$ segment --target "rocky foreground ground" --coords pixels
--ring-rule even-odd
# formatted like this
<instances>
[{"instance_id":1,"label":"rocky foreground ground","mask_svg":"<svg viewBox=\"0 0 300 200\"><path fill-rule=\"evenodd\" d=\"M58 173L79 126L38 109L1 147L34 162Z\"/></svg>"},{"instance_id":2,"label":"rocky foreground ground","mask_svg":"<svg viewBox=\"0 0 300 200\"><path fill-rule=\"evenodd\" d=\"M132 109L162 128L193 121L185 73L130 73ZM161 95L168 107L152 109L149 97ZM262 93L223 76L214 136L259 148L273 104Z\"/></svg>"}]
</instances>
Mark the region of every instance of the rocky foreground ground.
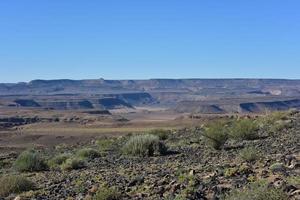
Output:
<instances>
[{"instance_id":1,"label":"rocky foreground ground","mask_svg":"<svg viewBox=\"0 0 300 200\"><path fill-rule=\"evenodd\" d=\"M129 135L116 138L101 138L86 144L79 144L70 146L62 144L53 148L39 148L35 150L45 161L46 167L29 170L19 170L15 162L19 153L13 151L2 153L0 157L0 165L2 180L0 187L0 195L4 187L4 177L14 175L24 177L34 184L28 191L12 192L2 192L2 199L102 199L204 199L247 199L238 194L249 192L246 188L250 185L264 185L268 190L279 191L277 197L272 199L300 199L300 149L299 145L300 139L300 114L296 112L291 112L265 122L264 126L259 128L257 138L228 139L218 148L213 148L207 135L205 126L175 130L159 136L161 140L169 149L162 155L155 154L151 156L143 155L125 155L122 149L131 136ZM51 159L62 154L71 157L78 156L78 150L88 148L96 150L99 154L92 156L88 155L78 163L68 167L63 164L51 164ZM253 188L253 195L258 191Z\"/></svg>"}]
</instances>

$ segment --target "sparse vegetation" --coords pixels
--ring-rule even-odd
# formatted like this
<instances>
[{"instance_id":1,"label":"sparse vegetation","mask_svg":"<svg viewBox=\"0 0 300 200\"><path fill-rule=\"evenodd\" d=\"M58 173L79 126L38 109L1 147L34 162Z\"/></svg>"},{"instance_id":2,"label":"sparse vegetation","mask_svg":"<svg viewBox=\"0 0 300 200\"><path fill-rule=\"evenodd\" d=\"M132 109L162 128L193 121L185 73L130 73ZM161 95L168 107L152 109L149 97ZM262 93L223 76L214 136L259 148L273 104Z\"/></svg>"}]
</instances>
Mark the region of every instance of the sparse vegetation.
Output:
<instances>
[{"instance_id":1,"label":"sparse vegetation","mask_svg":"<svg viewBox=\"0 0 300 200\"><path fill-rule=\"evenodd\" d=\"M112 145L114 142L115 141L111 138L100 138L102 139L98 139L96 142L97 147L98 146L100 151L105 151L109 150L112 146Z\"/></svg>"},{"instance_id":2,"label":"sparse vegetation","mask_svg":"<svg viewBox=\"0 0 300 200\"><path fill-rule=\"evenodd\" d=\"M119 191L114 187L103 186L99 188L96 194L93 198L93 200L117 200L121 199L121 195Z\"/></svg>"},{"instance_id":3,"label":"sparse vegetation","mask_svg":"<svg viewBox=\"0 0 300 200\"><path fill-rule=\"evenodd\" d=\"M273 172L280 172L284 170L285 168L285 166L281 163L275 163L270 166L270 170Z\"/></svg>"},{"instance_id":4,"label":"sparse vegetation","mask_svg":"<svg viewBox=\"0 0 300 200\"><path fill-rule=\"evenodd\" d=\"M47 166L43 157L37 151L33 150L28 150L23 152L18 156L18 157L14 164L15 169L21 172L26 172L41 171L47 169Z\"/></svg>"},{"instance_id":5,"label":"sparse vegetation","mask_svg":"<svg viewBox=\"0 0 300 200\"><path fill-rule=\"evenodd\" d=\"M130 137L130 138L127 142L123 148L123 151L125 154L137 156L152 156L155 154L163 155L167 152L167 148L164 143L160 141L158 136L150 135L151 134L146 134L144 135L138 135Z\"/></svg>"},{"instance_id":6,"label":"sparse vegetation","mask_svg":"<svg viewBox=\"0 0 300 200\"><path fill-rule=\"evenodd\" d=\"M228 200L287 200L288 198L286 194L282 191L279 189L272 188L268 187L266 183L260 182L254 182L242 189L236 189L234 190L228 195L223 199Z\"/></svg>"},{"instance_id":7,"label":"sparse vegetation","mask_svg":"<svg viewBox=\"0 0 300 200\"><path fill-rule=\"evenodd\" d=\"M300 187L300 176L296 176L292 177L289 177L287 180L288 183L294 185L298 187Z\"/></svg>"},{"instance_id":8,"label":"sparse vegetation","mask_svg":"<svg viewBox=\"0 0 300 200\"><path fill-rule=\"evenodd\" d=\"M160 140L164 140L168 139L169 135L170 133L171 135L171 131L170 130L160 129L154 129L150 131L149 130L149 134L153 135L158 136Z\"/></svg>"},{"instance_id":9,"label":"sparse vegetation","mask_svg":"<svg viewBox=\"0 0 300 200\"><path fill-rule=\"evenodd\" d=\"M209 143L213 148L219 150L219 148L220 150L227 140L228 136L228 129L227 125L224 122L218 121L214 123L211 123L206 127L204 135L208 140Z\"/></svg>"},{"instance_id":10,"label":"sparse vegetation","mask_svg":"<svg viewBox=\"0 0 300 200\"><path fill-rule=\"evenodd\" d=\"M58 155L51 159L48 163L49 167L53 169L53 168L57 168L61 165L69 158L70 158L70 155L66 154L61 154L59 155Z\"/></svg>"},{"instance_id":11,"label":"sparse vegetation","mask_svg":"<svg viewBox=\"0 0 300 200\"><path fill-rule=\"evenodd\" d=\"M257 149L253 147L248 147L246 148L245 148L241 150L239 156L240 154L241 159L247 162L251 162L255 161L261 157L261 155L259 151L257 151Z\"/></svg>"},{"instance_id":12,"label":"sparse vegetation","mask_svg":"<svg viewBox=\"0 0 300 200\"><path fill-rule=\"evenodd\" d=\"M224 176L228 178L237 175L247 174L247 173L251 172L251 171L248 165L244 164L241 164L243 165L233 167L229 167L224 169Z\"/></svg>"},{"instance_id":13,"label":"sparse vegetation","mask_svg":"<svg viewBox=\"0 0 300 200\"><path fill-rule=\"evenodd\" d=\"M70 158L66 160L65 161L61 166L61 169L67 171L75 169L80 169L85 167L85 163L84 160L77 158Z\"/></svg>"},{"instance_id":14,"label":"sparse vegetation","mask_svg":"<svg viewBox=\"0 0 300 200\"><path fill-rule=\"evenodd\" d=\"M81 140L76 137L71 141L61 140L66 143L58 148L57 143L51 143L51 147L44 146L41 151L35 150L25 151L45 158L51 171L24 174L39 187L34 190L19 193L14 191L9 197L14 198L19 194L21 198L30 199L42 198L47 199L69 199L80 198L88 200L107 199L187 199L231 199L247 200L252 199L265 200L265 193L275 200L288 195L291 200L296 198L300 187L298 173L298 156L297 147L299 138L300 112L288 118L293 127L276 133L276 137L268 137L267 132L261 125L255 132L260 136L257 140L240 141L247 137L232 137L231 131L245 128L243 122L244 116L239 116L239 121L235 115L209 115L209 119L204 115L195 120L187 127L177 129L171 132L153 128L136 133L126 134L103 135L95 140L95 136L91 134L90 142L84 134ZM0 169L0 176L14 173L12 166L18 154L13 150L4 149L0 154L0 161L4 167ZM248 115L248 119L260 123L263 117ZM212 150L209 145L222 151ZM266 184L261 185L260 180L265 180ZM118 124L120 128L128 125ZM158 156L167 152L167 156ZM90 126L94 128L99 125L95 124ZM59 143L62 138L58 137L57 142ZM246 124L247 130L252 130ZM69 126L68 122L62 126ZM168 153L165 143L169 148ZM199 127L193 127L194 123ZM137 128L141 131L141 125ZM92 159L101 156L99 159Z\"/></svg>"},{"instance_id":15,"label":"sparse vegetation","mask_svg":"<svg viewBox=\"0 0 300 200\"><path fill-rule=\"evenodd\" d=\"M196 178L193 173L189 173L183 172L185 173L180 173L178 177L178 182L185 186L185 188L177 195L175 199L193 199L192 195L195 193L196 189L197 182L198 182Z\"/></svg>"},{"instance_id":16,"label":"sparse vegetation","mask_svg":"<svg viewBox=\"0 0 300 200\"><path fill-rule=\"evenodd\" d=\"M76 154L79 158L88 159L93 159L101 156L99 152L97 150L90 148L83 148L85 149L80 149Z\"/></svg>"},{"instance_id":17,"label":"sparse vegetation","mask_svg":"<svg viewBox=\"0 0 300 200\"><path fill-rule=\"evenodd\" d=\"M237 173L238 173L239 169L236 167L232 167L230 168L226 168L224 171L224 176L228 178L228 177L232 177L233 176Z\"/></svg>"},{"instance_id":18,"label":"sparse vegetation","mask_svg":"<svg viewBox=\"0 0 300 200\"><path fill-rule=\"evenodd\" d=\"M261 127L270 134L273 134L285 128L289 128L291 125L291 121L289 120L290 114L293 112L289 111L277 111L275 112L269 113L263 117L262 117L260 121L261 123Z\"/></svg>"},{"instance_id":19,"label":"sparse vegetation","mask_svg":"<svg viewBox=\"0 0 300 200\"><path fill-rule=\"evenodd\" d=\"M259 127L256 121L252 119L239 119L241 120L237 120L233 121L231 127L230 126L229 136L234 139L239 140L251 140L256 139L259 137L258 132Z\"/></svg>"},{"instance_id":20,"label":"sparse vegetation","mask_svg":"<svg viewBox=\"0 0 300 200\"><path fill-rule=\"evenodd\" d=\"M0 197L5 197L12 193L20 193L26 191L28 191L34 189L34 184L26 178L22 176L12 175L8 175L0 178Z\"/></svg>"},{"instance_id":21,"label":"sparse vegetation","mask_svg":"<svg viewBox=\"0 0 300 200\"><path fill-rule=\"evenodd\" d=\"M273 111L275 112L268 113L265 117L265 119L269 122L274 122L280 120L287 120L289 117L291 113L290 111Z\"/></svg>"}]
</instances>

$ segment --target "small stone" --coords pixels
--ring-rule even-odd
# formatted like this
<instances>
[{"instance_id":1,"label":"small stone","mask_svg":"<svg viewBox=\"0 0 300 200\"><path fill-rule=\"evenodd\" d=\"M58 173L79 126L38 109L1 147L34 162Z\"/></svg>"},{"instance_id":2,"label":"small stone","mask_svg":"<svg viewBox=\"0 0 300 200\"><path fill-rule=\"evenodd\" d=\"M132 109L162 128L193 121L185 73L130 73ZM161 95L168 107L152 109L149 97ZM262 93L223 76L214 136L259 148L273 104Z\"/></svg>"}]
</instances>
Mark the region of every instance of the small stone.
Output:
<instances>
[{"instance_id":1,"label":"small stone","mask_svg":"<svg viewBox=\"0 0 300 200\"><path fill-rule=\"evenodd\" d=\"M84 200L92 200L92 196L90 195L86 195L84 198Z\"/></svg>"},{"instance_id":2,"label":"small stone","mask_svg":"<svg viewBox=\"0 0 300 200\"><path fill-rule=\"evenodd\" d=\"M291 193L291 196L295 198L293 199L300 199L300 189L298 190L297 190Z\"/></svg>"},{"instance_id":3,"label":"small stone","mask_svg":"<svg viewBox=\"0 0 300 200\"><path fill-rule=\"evenodd\" d=\"M190 176L194 176L195 174L195 170L190 170L189 174Z\"/></svg>"},{"instance_id":4,"label":"small stone","mask_svg":"<svg viewBox=\"0 0 300 200\"><path fill-rule=\"evenodd\" d=\"M98 187L94 185L94 186L91 187L88 191L93 194L97 192L98 188Z\"/></svg>"},{"instance_id":5,"label":"small stone","mask_svg":"<svg viewBox=\"0 0 300 200\"><path fill-rule=\"evenodd\" d=\"M278 180L276 180L273 184L275 188L282 188L284 184L284 181L280 179Z\"/></svg>"},{"instance_id":6,"label":"small stone","mask_svg":"<svg viewBox=\"0 0 300 200\"><path fill-rule=\"evenodd\" d=\"M261 178L266 178L270 175L268 175L268 171L266 170L262 170L261 172L261 176L260 174Z\"/></svg>"},{"instance_id":7,"label":"small stone","mask_svg":"<svg viewBox=\"0 0 300 200\"><path fill-rule=\"evenodd\" d=\"M292 160L290 163L290 166L289 164L288 168L293 169L295 169L300 168L300 162L296 160Z\"/></svg>"},{"instance_id":8,"label":"small stone","mask_svg":"<svg viewBox=\"0 0 300 200\"><path fill-rule=\"evenodd\" d=\"M292 185L287 185L284 189L285 192L290 193L295 192L293 191L297 190L297 187L296 187Z\"/></svg>"},{"instance_id":9,"label":"small stone","mask_svg":"<svg viewBox=\"0 0 300 200\"><path fill-rule=\"evenodd\" d=\"M172 185L171 190L172 193L174 193L180 188L180 184L174 184L176 185Z\"/></svg>"},{"instance_id":10,"label":"small stone","mask_svg":"<svg viewBox=\"0 0 300 200\"><path fill-rule=\"evenodd\" d=\"M144 177L140 176L139 176L135 178L128 184L128 187L131 187L137 185L141 185L144 181Z\"/></svg>"}]
</instances>

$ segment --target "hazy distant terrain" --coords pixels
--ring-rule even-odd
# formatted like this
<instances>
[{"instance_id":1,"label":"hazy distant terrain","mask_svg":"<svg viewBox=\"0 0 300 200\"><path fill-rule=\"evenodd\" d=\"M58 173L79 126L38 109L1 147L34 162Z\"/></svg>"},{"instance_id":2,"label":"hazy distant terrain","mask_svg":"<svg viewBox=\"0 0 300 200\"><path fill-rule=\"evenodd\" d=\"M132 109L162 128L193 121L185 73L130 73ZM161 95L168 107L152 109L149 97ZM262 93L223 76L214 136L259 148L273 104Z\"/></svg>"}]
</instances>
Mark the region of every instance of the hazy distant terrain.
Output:
<instances>
[{"instance_id":1,"label":"hazy distant terrain","mask_svg":"<svg viewBox=\"0 0 300 200\"><path fill-rule=\"evenodd\" d=\"M60 80L34 80L28 83L0 84L0 102L2 107L15 107L13 106L42 108L63 110L70 109L106 109L133 108L139 106L163 107L180 112L213 113L219 113L264 112L268 110L286 110L292 108L300 108L300 80L268 79L161 79L139 80L106 80L102 79L86 80L71 80L64 79Z\"/></svg>"}]
</instances>

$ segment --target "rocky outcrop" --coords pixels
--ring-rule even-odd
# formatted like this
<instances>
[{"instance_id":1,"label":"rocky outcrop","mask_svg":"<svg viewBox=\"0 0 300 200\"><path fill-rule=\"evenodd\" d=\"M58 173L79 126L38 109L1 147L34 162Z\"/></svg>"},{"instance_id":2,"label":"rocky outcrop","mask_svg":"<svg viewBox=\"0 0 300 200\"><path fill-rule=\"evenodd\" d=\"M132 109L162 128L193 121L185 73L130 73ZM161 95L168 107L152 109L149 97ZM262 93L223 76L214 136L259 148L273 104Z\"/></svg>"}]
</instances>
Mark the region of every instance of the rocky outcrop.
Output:
<instances>
[{"instance_id":1,"label":"rocky outcrop","mask_svg":"<svg viewBox=\"0 0 300 200\"><path fill-rule=\"evenodd\" d=\"M102 98L104 99L99 99L98 103L101 104L99 105L106 109L110 109L125 108L133 108L133 106L126 102L120 99L116 98Z\"/></svg>"},{"instance_id":2,"label":"rocky outcrop","mask_svg":"<svg viewBox=\"0 0 300 200\"><path fill-rule=\"evenodd\" d=\"M216 101L212 104L208 101L186 101L178 103L174 110L179 112L198 113L209 114L232 113L263 113L267 111L276 111L294 109L300 109L300 99L294 99L274 101L249 102L244 102L248 99L241 99L237 100L222 100Z\"/></svg>"},{"instance_id":3,"label":"rocky outcrop","mask_svg":"<svg viewBox=\"0 0 300 200\"><path fill-rule=\"evenodd\" d=\"M185 102L180 104L174 109L178 112L182 112L181 113L185 112L190 113L196 113L213 114L220 114L226 112L218 106L216 105L208 105L190 104L190 102Z\"/></svg>"},{"instance_id":4,"label":"rocky outcrop","mask_svg":"<svg viewBox=\"0 0 300 200\"><path fill-rule=\"evenodd\" d=\"M90 101L86 100L81 100L77 101L71 100L61 100L57 101L45 100L43 101L39 101L39 104L44 108L60 110L75 109L90 109L94 108L93 104Z\"/></svg>"},{"instance_id":5,"label":"rocky outcrop","mask_svg":"<svg viewBox=\"0 0 300 200\"><path fill-rule=\"evenodd\" d=\"M35 101L31 99L18 99L14 101L16 104L22 107L40 107L40 104L39 104Z\"/></svg>"},{"instance_id":6,"label":"rocky outcrop","mask_svg":"<svg viewBox=\"0 0 300 200\"><path fill-rule=\"evenodd\" d=\"M8 128L16 126L24 125L26 124L35 123L41 121L41 119L37 117L21 117L15 116L17 117L1 117L0 120L0 128Z\"/></svg>"},{"instance_id":7,"label":"rocky outcrop","mask_svg":"<svg viewBox=\"0 0 300 200\"><path fill-rule=\"evenodd\" d=\"M21 108L21 107L32 108L40 108L58 110L69 110L88 109L107 110L111 109L128 108L135 108L128 102L135 102L136 104L144 102L148 102L152 101L151 96L135 94L126 95L119 95L120 98L116 98L117 95L114 95L114 97L108 97L98 98L92 97L88 99L82 99L76 96L57 96L53 97L39 96L33 97L36 99L17 99L12 101L13 103L8 102L7 104L3 104L11 108L13 106Z\"/></svg>"},{"instance_id":8,"label":"rocky outcrop","mask_svg":"<svg viewBox=\"0 0 300 200\"><path fill-rule=\"evenodd\" d=\"M294 100L280 101L262 102L244 103L242 103L240 104L241 112L257 112L274 111L281 110L296 109L300 109L300 99L292 99Z\"/></svg>"},{"instance_id":9,"label":"rocky outcrop","mask_svg":"<svg viewBox=\"0 0 300 200\"><path fill-rule=\"evenodd\" d=\"M158 102L148 93L142 92L138 92L140 93L128 93L120 94L116 95L116 98L120 99L132 105L150 105Z\"/></svg>"},{"instance_id":10,"label":"rocky outcrop","mask_svg":"<svg viewBox=\"0 0 300 200\"><path fill-rule=\"evenodd\" d=\"M95 115L111 115L111 113L107 110L94 110L90 111L86 111L82 113L85 113Z\"/></svg>"}]
</instances>

